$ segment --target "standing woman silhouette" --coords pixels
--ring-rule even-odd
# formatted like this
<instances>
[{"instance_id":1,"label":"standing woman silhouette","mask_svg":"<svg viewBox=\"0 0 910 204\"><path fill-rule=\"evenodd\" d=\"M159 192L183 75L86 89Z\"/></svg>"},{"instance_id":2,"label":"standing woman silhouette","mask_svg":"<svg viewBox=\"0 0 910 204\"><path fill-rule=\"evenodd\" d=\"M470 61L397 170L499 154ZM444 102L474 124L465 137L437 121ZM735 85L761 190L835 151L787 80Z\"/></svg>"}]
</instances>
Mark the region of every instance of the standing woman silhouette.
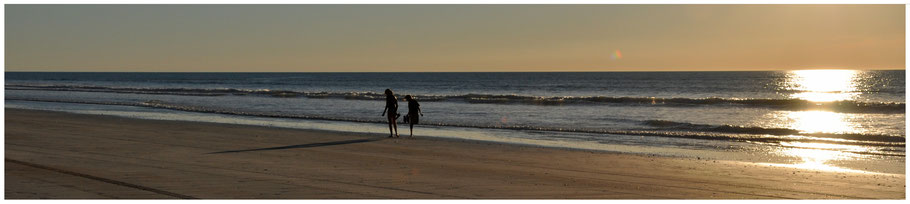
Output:
<instances>
[{"instance_id":1,"label":"standing woman silhouette","mask_svg":"<svg viewBox=\"0 0 910 204\"><path fill-rule=\"evenodd\" d=\"M396 120L399 115L397 112L398 108L397 98L395 97L393 93L390 89L385 89L386 100L386 104L382 115L385 116L388 110L388 119L390 131L390 138L393 137L393 129L394 131L394 137L398 137Z\"/></svg>"},{"instance_id":2,"label":"standing woman silhouette","mask_svg":"<svg viewBox=\"0 0 910 204\"><path fill-rule=\"evenodd\" d=\"M405 98L407 100L408 104L408 112L405 117L405 121L410 124L410 137L413 137L413 128L414 124L418 124L419 122L419 116L423 115L419 107L420 106L416 99L412 99L411 95L406 95Z\"/></svg>"}]
</instances>

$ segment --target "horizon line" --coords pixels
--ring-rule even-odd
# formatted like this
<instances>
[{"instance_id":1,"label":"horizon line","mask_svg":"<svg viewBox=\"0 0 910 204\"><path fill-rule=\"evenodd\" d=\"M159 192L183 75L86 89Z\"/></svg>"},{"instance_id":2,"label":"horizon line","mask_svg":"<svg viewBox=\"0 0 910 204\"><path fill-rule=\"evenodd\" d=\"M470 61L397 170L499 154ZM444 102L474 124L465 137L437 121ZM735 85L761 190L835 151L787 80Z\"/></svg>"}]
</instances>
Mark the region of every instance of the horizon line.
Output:
<instances>
[{"instance_id":1,"label":"horizon line","mask_svg":"<svg viewBox=\"0 0 910 204\"><path fill-rule=\"evenodd\" d=\"M811 68L807 69L766 69L744 70L602 70L530 70L508 71L70 71L48 70L37 70L33 71L19 70L4 70L4 72L53 72L76 73L530 73L537 72L541 73L554 72L577 72L581 73L586 72L747 72L770 71L786 71L809 70L847 70L870 71L905 71L907 68L893 68L871 69L857 69L835 68Z\"/></svg>"}]
</instances>

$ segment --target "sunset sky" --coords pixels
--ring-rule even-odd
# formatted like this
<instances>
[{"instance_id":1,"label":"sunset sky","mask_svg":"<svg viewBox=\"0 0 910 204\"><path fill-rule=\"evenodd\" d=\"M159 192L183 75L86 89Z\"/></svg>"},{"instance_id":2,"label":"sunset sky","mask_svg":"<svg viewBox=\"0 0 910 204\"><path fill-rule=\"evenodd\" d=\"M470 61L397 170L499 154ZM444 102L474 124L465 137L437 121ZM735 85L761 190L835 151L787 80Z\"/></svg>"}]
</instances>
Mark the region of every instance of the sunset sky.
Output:
<instances>
[{"instance_id":1,"label":"sunset sky","mask_svg":"<svg viewBox=\"0 0 910 204\"><path fill-rule=\"evenodd\" d=\"M899 5L5 5L6 71L126 71L335 72L468 71L682 71L817 69L905 69L905 5Z\"/></svg>"}]
</instances>

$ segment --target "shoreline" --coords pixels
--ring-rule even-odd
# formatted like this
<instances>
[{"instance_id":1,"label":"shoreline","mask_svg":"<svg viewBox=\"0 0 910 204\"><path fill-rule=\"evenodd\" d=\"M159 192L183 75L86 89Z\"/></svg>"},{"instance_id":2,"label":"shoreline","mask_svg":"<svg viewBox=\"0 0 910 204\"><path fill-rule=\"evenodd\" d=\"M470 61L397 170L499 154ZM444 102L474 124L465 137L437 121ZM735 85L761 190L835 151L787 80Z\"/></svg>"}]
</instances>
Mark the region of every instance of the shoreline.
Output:
<instances>
[{"instance_id":1,"label":"shoreline","mask_svg":"<svg viewBox=\"0 0 910 204\"><path fill-rule=\"evenodd\" d=\"M820 171L737 162L611 152L446 138L385 139L382 133L357 133L201 122L154 120L7 108L5 113L6 195L7 199L54 198L383 198L615 198L623 199L662 198L714 199L719 198L748 198L905 199L905 174L881 174Z\"/></svg>"},{"instance_id":2,"label":"shoreline","mask_svg":"<svg viewBox=\"0 0 910 204\"><path fill-rule=\"evenodd\" d=\"M837 154L841 157L852 157L856 159L839 159L826 163L823 167L829 170L858 171L905 174L904 157L891 155L873 158L867 157L859 158L865 152L855 152L845 153L833 150L823 154L810 149L770 146L759 143L733 142L722 140L703 140L673 137L673 143L659 141L662 137L645 137L610 133L608 138L596 134L537 131L524 132L504 129L491 129L424 125L420 125L418 135L439 139L448 139L521 145L572 150L605 152L673 157L682 157L734 161L753 163L767 163L771 165L792 165L809 162L816 163L820 160L831 160L832 157L824 157L825 154ZM304 130L337 131L344 133L384 134L388 127L384 127L382 123L298 119L263 117L150 108L157 111L147 112L148 107L140 107L125 105L98 105L74 103L38 102L21 103L8 100L7 108L54 111L82 114L103 115L142 119L197 122L211 122L223 124L250 125L260 127L277 127ZM538 134L557 134L557 140L548 140ZM696 148L684 148L673 145L692 146Z\"/></svg>"}]
</instances>

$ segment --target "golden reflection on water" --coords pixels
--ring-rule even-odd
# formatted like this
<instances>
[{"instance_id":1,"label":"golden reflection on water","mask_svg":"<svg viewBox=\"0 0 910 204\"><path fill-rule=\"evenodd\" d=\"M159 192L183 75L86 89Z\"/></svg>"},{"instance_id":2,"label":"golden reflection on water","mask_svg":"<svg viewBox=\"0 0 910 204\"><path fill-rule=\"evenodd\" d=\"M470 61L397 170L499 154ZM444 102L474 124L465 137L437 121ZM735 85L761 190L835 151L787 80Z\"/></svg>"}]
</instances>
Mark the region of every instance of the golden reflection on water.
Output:
<instances>
[{"instance_id":1,"label":"golden reflection on water","mask_svg":"<svg viewBox=\"0 0 910 204\"><path fill-rule=\"evenodd\" d=\"M865 172L863 171L844 168L831 165L830 162L837 160L855 159L853 154L848 152L859 152L868 151L869 149L865 147L849 145L828 144L796 142L785 142L780 144L787 148L781 151L782 154L797 157L801 160L799 163L791 164L772 164L770 165L801 168L806 169L828 171L851 172Z\"/></svg>"},{"instance_id":2,"label":"golden reflection on water","mask_svg":"<svg viewBox=\"0 0 910 204\"><path fill-rule=\"evenodd\" d=\"M788 97L801 99L814 102L826 102L846 100L855 100L859 94L858 85L859 71L853 70L795 70L787 73L786 88L794 92ZM862 127L857 123L852 122L853 117L858 117L857 115L818 110L810 111L785 111L772 113L771 117L773 126L797 130L803 133L854 133L861 132Z\"/></svg>"},{"instance_id":3,"label":"golden reflection on water","mask_svg":"<svg viewBox=\"0 0 910 204\"><path fill-rule=\"evenodd\" d=\"M815 102L827 102L847 100L855 100L859 92L857 86L858 71L852 70L797 70L788 73L787 88L793 91L789 97ZM797 142L783 142L780 154L799 158L799 162L795 164L780 165L807 169L833 171L857 171L833 166L829 163L839 160L854 159L849 152L863 152L869 149L860 146ZM860 125L849 120L854 115L824 111L812 110L814 111L786 111L776 113L772 116L779 127L797 130L803 133L855 133L860 131Z\"/></svg>"},{"instance_id":4,"label":"golden reflection on water","mask_svg":"<svg viewBox=\"0 0 910 204\"><path fill-rule=\"evenodd\" d=\"M825 102L854 99L858 94L857 85L858 71L854 70L796 70L788 73L788 79L787 84L788 88L795 92L790 97L816 102Z\"/></svg>"},{"instance_id":5,"label":"golden reflection on water","mask_svg":"<svg viewBox=\"0 0 910 204\"><path fill-rule=\"evenodd\" d=\"M784 125L783 126L789 129L798 130L803 133L856 133L861 129L860 125L849 120L851 116L847 114L824 111L789 111L780 113L779 118Z\"/></svg>"}]
</instances>

